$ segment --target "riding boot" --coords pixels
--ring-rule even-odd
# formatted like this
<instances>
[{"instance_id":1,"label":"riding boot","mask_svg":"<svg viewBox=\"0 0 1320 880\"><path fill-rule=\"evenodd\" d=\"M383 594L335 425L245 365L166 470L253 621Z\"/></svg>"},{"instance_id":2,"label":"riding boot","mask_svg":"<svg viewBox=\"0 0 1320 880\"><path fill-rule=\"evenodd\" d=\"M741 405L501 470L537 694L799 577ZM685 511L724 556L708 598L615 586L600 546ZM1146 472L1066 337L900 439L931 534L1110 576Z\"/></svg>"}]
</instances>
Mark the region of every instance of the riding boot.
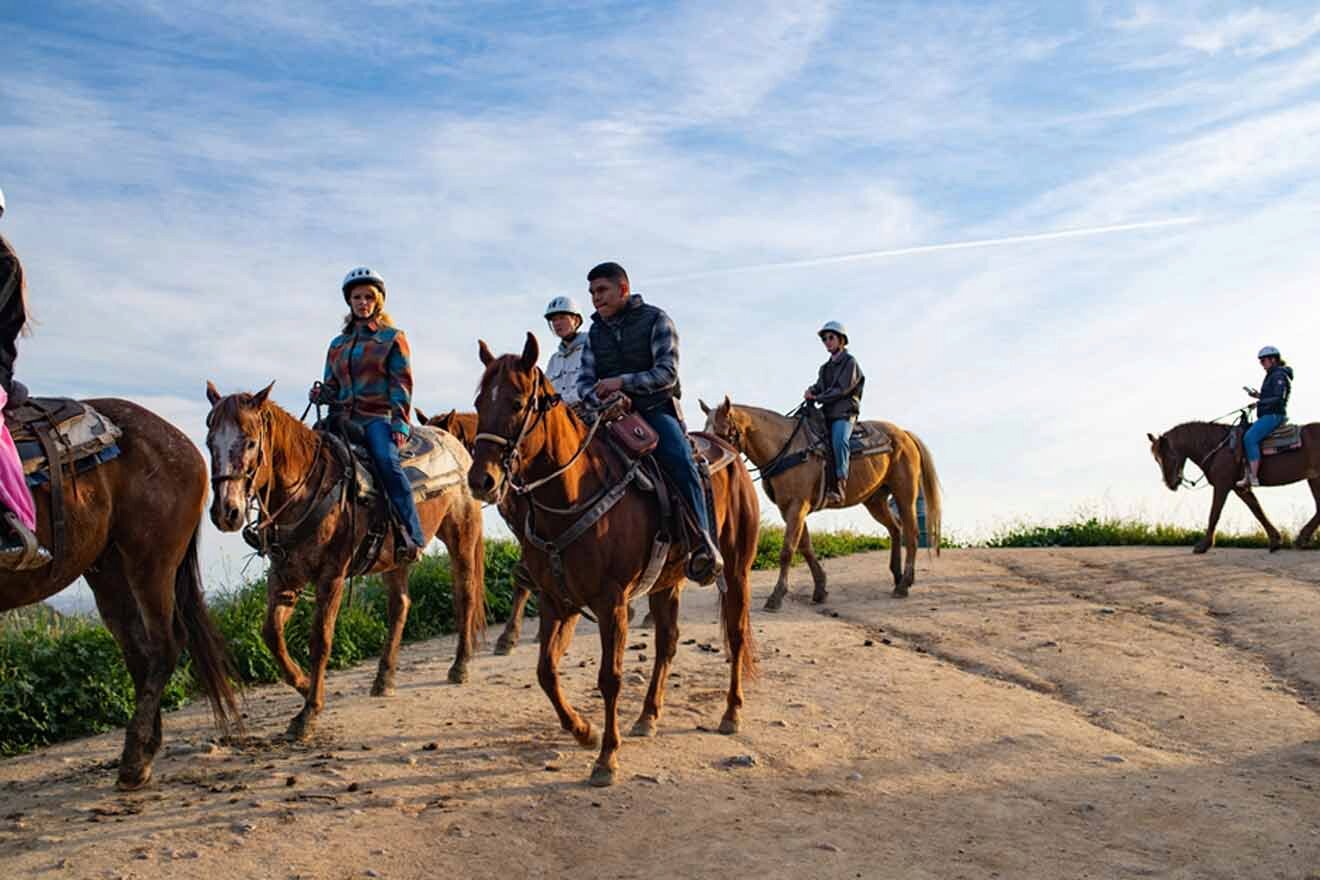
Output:
<instances>
[{"instance_id":1,"label":"riding boot","mask_svg":"<svg viewBox=\"0 0 1320 880\"><path fill-rule=\"evenodd\" d=\"M36 569L46 566L52 561L52 555L47 549L41 546L35 534L22 523L16 515L11 512L4 512L3 521L10 531L5 541L0 547L0 568L15 571L24 571Z\"/></svg>"},{"instance_id":2,"label":"riding boot","mask_svg":"<svg viewBox=\"0 0 1320 880\"><path fill-rule=\"evenodd\" d=\"M1260 484L1258 476L1259 460L1249 462L1242 477L1236 484L1237 488L1246 489L1244 488L1259 487Z\"/></svg>"},{"instance_id":3,"label":"riding boot","mask_svg":"<svg viewBox=\"0 0 1320 880\"><path fill-rule=\"evenodd\" d=\"M688 578L703 586L711 585L723 573L724 562L717 543L708 532L700 532L695 535L699 542L689 557L686 574Z\"/></svg>"}]
</instances>

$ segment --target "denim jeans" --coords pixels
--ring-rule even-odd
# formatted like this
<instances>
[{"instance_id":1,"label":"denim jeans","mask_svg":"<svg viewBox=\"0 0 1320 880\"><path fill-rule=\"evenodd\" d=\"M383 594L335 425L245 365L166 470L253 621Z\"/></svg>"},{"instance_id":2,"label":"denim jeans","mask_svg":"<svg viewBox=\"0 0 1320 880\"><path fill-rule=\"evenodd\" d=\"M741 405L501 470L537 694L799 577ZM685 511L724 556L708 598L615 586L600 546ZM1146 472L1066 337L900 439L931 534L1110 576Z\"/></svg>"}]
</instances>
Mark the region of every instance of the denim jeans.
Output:
<instances>
[{"instance_id":1,"label":"denim jeans","mask_svg":"<svg viewBox=\"0 0 1320 880\"><path fill-rule=\"evenodd\" d=\"M832 420L830 427L836 474L841 491L844 487L848 474L850 453L849 442L854 426L854 420L850 418Z\"/></svg>"},{"instance_id":2,"label":"denim jeans","mask_svg":"<svg viewBox=\"0 0 1320 880\"><path fill-rule=\"evenodd\" d=\"M711 518L707 509L705 496L687 435L678 419L667 408L662 407L642 412L642 416L660 436L654 455L665 472L677 486L689 508L693 511L702 530L713 538L710 527Z\"/></svg>"},{"instance_id":3,"label":"denim jeans","mask_svg":"<svg viewBox=\"0 0 1320 880\"><path fill-rule=\"evenodd\" d=\"M417 511L408 480L402 469L398 449L394 443L390 422L384 419L372 419L361 424L366 435L368 449L375 463L378 477L381 481L395 513L406 528L415 543L424 548L427 542L423 535Z\"/></svg>"},{"instance_id":4,"label":"denim jeans","mask_svg":"<svg viewBox=\"0 0 1320 880\"><path fill-rule=\"evenodd\" d=\"M1275 414L1260 415L1255 422L1249 427L1245 434L1243 443L1248 461L1258 461L1261 457L1260 443L1284 422L1284 416Z\"/></svg>"}]
</instances>

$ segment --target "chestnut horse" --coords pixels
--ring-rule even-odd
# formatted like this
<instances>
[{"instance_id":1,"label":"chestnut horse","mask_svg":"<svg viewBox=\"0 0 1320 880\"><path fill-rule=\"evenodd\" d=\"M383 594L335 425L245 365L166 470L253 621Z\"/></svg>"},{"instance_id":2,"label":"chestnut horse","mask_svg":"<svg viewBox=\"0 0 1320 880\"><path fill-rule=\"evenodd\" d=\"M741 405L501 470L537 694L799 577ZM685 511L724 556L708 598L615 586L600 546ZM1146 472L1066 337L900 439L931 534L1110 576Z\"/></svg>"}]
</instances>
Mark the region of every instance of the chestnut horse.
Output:
<instances>
[{"instance_id":1,"label":"chestnut horse","mask_svg":"<svg viewBox=\"0 0 1320 880\"><path fill-rule=\"evenodd\" d=\"M598 742L590 723L581 717L562 695L557 668L584 608L590 610L599 622L602 660L597 683L605 702L605 725L590 783L604 787L616 779L619 747L618 705L627 635L629 598L645 574L656 534L663 526L656 497L631 481L615 505L562 550L562 568L556 569L544 542L562 538L605 493L622 482L631 465L564 405L537 364L537 339L529 332L522 354L496 358L483 341L478 350L485 369L475 403L480 427L468 481L474 493L489 502L504 498L514 522L535 522L536 542L525 529L519 529L524 561L542 591L538 679L565 728L585 748ZM743 678L755 675L756 663L749 620L750 573L757 546L759 514L754 485L739 458L713 475L714 524L725 563L725 586L719 604L730 663L730 683L720 733L731 734L738 730ZM670 666L677 650L679 598L685 580L683 554L675 545L648 594L656 629L655 659L642 713L630 732L635 736L655 736Z\"/></svg>"},{"instance_id":2,"label":"chestnut horse","mask_svg":"<svg viewBox=\"0 0 1320 880\"><path fill-rule=\"evenodd\" d=\"M1214 422L1188 422L1177 426L1158 436L1147 433L1151 452L1169 489L1175 491L1184 483L1183 470L1189 459L1202 470L1213 491L1206 535L1194 546L1193 552L1201 554L1213 546L1218 521L1229 492L1235 492L1267 532L1271 553L1283 546L1283 538L1266 516L1253 490L1235 486L1243 471L1243 464L1239 457L1241 437L1235 445L1230 442L1231 432L1237 427ZM1303 445L1300 450L1277 453L1262 457L1259 474L1260 484L1266 486L1284 485L1306 480L1317 503L1317 512L1298 533L1294 546L1305 547L1310 543L1320 521L1320 423L1310 423L1301 427Z\"/></svg>"},{"instance_id":3,"label":"chestnut horse","mask_svg":"<svg viewBox=\"0 0 1320 880\"><path fill-rule=\"evenodd\" d=\"M290 739L304 739L311 733L324 705L325 676L344 587L355 553L369 530L369 516L354 510L344 491L350 476L328 442L268 398L273 383L255 394L240 393L222 397L210 381L206 392L212 408L207 420L214 492L210 516L218 530L232 532L242 528L250 505L258 509L257 529L267 534L272 551L263 639L278 663L283 679L303 695L306 703L287 728ZM453 607L458 636L457 655L447 675L451 683L465 682L474 641L484 629L484 551L480 506L462 481L417 505L424 535L439 536L448 548L453 578ZM408 595L408 563L394 563L394 537L390 529L370 572L379 573L389 590L387 639L371 691L373 697L393 694L399 646L411 601ZM284 628L306 583L316 586L316 611L310 639L311 678L287 652ZM467 464L469 454L454 438L445 438L458 462Z\"/></svg>"},{"instance_id":4,"label":"chestnut horse","mask_svg":"<svg viewBox=\"0 0 1320 880\"><path fill-rule=\"evenodd\" d=\"M0 611L42 601L83 576L93 592L100 615L121 648L134 685L136 710L126 729L117 785L122 790L139 789L150 780L153 760L162 743L161 698L183 648L187 646L195 673L222 731L241 724L227 651L205 607L198 557L198 533L207 493L206 465L192 442L173 425L134 403L114 398L84 401L122 428L118 456L74 478L65 470L62 489L67 539L62 555L38 570L0 573ZM37 534L44 546L52 546L49 483L34 492L37 508Z\"/></svg>"},{"instance_id":5,"label":"chestnut horse","mask_svg":"<svg viewBox=\"0 0 1320 880\"><path fill-rule=\"evenodd\" d=\"M842 508L861 504L890 534L890 569L895 585L892 596L907 597L914 582L918 539L916 500L919 492L925 495L929 544L939 554L941 535L942 491L931 452L916 435L889 422L871 422L891 437L892 451L852 458ZM779 610L788 591L788 572L796 548L801 550L814 578L813 602L824 602L828 591L825 571L814 554L805 519L822 493L824 474L819 458L808 457L805 462L766 479L766 491L778 506L785 523L785 534L780 556L780 574L774 590L765 603L766 610ZM727 397L714 410L700 402L707 419L706 430L729 441L760 469L785 455L803 451L813 442L796 418L758 407L736 405ZM895 522L889 504L890 495L896 500L901 522Z\"/></svg>"},{"instance_id":6,"label":"chestnut horse","mask_svg":"<svg viewBox=\"0 0 1320 880\"><path fill-rule=\"evenodd\" d=\"M528 574L524 566L520 564L513 569L514 592L509 616L501 633L496 642L493 653L497 655L509 655L517 645L520 637L526 605L531 596L534 585L527 581ZM427 418L420 410L415 410L416 416L422 424L442 429L456 437L471 453L477 433L477 413L459 412L451 409L447 414ZM515 531L521 528L521 523L508 521L509 527Z\"/></svg>"}]
</instances>

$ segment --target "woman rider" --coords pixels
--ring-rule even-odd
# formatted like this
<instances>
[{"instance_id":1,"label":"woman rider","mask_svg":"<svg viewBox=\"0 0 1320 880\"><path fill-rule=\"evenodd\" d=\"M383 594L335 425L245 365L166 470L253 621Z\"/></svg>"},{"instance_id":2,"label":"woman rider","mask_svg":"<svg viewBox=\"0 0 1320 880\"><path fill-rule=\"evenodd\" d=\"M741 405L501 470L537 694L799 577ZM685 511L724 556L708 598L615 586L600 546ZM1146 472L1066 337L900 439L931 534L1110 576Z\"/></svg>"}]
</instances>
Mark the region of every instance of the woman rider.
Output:
<instances>
[{"instance_id":1,"label":"woman rider","mask_svg":"<svg viewBox=\"0 0 1320 880\"><path fill-rule=\"evenodd\" d=\"M579 331L584 319L575 301L569 297L559 296L551 300L546 309L544 316L551 330L560 340L559 348L551 355L545 372L556 392L565 403L573 407L580 399L577 390L577 377L581 370L582 353L588 341L588 334Z\"/></svg>"},{"instance_id":2,"label":"woman rider","mask_svg":"<svg viewBox=\"0 0 1320 880\"><path fill-rule=\"evenodd\" d=\"M1240 488L1260 486L1258 476L1261 454L1260 443L1271 433L1286 421L1286 407L1290 394L1293 371L1283 360L1278 349L1273 346L1265 346L1258 354L1258 360L1267 374L1259 392L1248 389L1249 395L1257 399L1256 409L1257 419L1246 431L1243 443L1248 463L1248 471L1237 484Z\"/></svg>"},{"instance_id":3,"label":"woman rider","mask_svg":"<svg viewBox=\"0 0 1320 880\"><path fill-rule=\"evenodd\" d=\"M426 544L409 483L400 464L399 450L408 440L413 381L410 363L410 349L404 333L395 327L385 310L386 287L382 277L368 267L353 268L343 280L342 294L350 309L342 330L330 343L322 382L314 384L309 396L312 401L330 405L331 417L347 418L364 430L366 443L396 516L405 528L402 545L395 552L401 562L419 559Z\"/></svg>"}]
</instances>

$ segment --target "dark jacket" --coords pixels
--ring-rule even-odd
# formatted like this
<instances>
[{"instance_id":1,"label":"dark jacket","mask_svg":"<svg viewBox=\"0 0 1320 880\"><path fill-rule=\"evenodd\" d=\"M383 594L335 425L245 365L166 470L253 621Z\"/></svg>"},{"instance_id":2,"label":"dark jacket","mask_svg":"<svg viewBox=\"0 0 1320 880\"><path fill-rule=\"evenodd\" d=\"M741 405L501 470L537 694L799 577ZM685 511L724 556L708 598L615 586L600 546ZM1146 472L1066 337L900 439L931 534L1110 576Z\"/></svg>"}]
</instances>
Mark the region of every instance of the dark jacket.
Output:
<instances>
[{"instance_id":1,"label":"dark jacket","mask_svg":"<svg viewBox=\"0 0 1320 880\"><path fill-rule=\"evenodd\" d=\"M27 320L23 284L22 269L18 258L7 241L0 235L0 384L7 394L11 393L15 360L17 355L16 341Z\"/></svg>"},{"instance_id":2,"label":"dark jacket","mask_svg":"<svg viewBox=\"0 0 1320 880\"><path fill-rule=\"evenodd\" d=\"M855 358L845 349L837 356L833 356L820 367L818 379L811 387L816 403L820 405L825 416L829 420L856 417L859 413L865 379Z\"/></svg>"},{"instance_id":3,"label":"dark jacket","mask_svg":"<svg viewBox=\"0 0 1320 880\"><path fill-rule=\"evenodd\" d=\"M623 381L623 390L632 401L634 409L644 412L664 406L682 395L677 373L678 339L672 322L664 311L643 301L639 295L632 295L625 309L610 320L593 313L587 349L583 353L582 365L578 380L581 388L593 386L597 380L620 377Z\"/></svg>"},{"instance_id":4,"label":"dark jacket","mask_svg":"<svg viewBox=\"0 0 1320 880\"><path fill-rule=\"evenodd\" d=\"M1280 365L1270 369L1262 385L1257 405L1257 415L1277 415L1287 417L1286 407L1290 394L1293 371L1290 366Z\"/></svg>"}]
</instances>

